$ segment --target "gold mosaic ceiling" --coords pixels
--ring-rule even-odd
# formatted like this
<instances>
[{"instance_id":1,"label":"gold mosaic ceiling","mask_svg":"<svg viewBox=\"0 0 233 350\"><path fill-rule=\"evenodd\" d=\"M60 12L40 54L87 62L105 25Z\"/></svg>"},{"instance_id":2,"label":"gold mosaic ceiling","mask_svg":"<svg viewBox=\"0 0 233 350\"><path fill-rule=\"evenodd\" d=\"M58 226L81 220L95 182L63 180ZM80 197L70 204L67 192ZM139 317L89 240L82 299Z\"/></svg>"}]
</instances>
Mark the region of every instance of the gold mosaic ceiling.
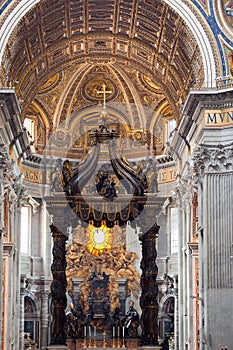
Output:
<instances>
[{"instance_id":1,"label":"gold mosaic ceiling","mask_svg":"<svg viewBox=\"0 0 233 350\"><path fill-rule=\"evenodd\" d=\"M100 98L95 92L104 81L112 93L107 96L107 102L125 103L146 106L154 112L167 118L179 120L180 107L192 85L201 86L203 78L203 70L200 53L196 42L192 34L179 15L161 0L89 0L85 1L69 0L47 0L39 3L25 16L13 33L5 52L1 75L6 80L7 75L13 81L18 82L15 86L22 108L23 118L27 115L38 113L47 130L52 128L86 107L99 104ZM144 121L140 121L140 108L136 108L137 111L131 111L135 122L135 127L151 127L151 121L146 117Z\"/></svg>"}]
</instances>

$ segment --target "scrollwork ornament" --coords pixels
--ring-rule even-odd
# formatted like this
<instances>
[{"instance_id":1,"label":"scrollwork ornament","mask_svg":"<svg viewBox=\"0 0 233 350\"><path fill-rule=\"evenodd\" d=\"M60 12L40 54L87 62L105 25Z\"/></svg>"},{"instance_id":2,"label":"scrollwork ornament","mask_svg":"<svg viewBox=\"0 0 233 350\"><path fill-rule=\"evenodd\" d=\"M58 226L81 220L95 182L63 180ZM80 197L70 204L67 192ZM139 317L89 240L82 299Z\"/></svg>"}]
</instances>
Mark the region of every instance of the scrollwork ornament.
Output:
<instances>
[{"instance_id":1,"label":"scrollwork ornament","mask_svg":"<svg viewBox=\"0 0 233 350\"><path fill-rule=\"evenodd\" d=\"M202 152L203 150L201 146L197 146L194 151L192 155L191 161L191 165L193 177L195 179L196 183L202 183L202 178L205 171L205 160L207 155L205 155L205 152Z\"/></svg>"},{"instance_id":2,"label":"scrollwork ornament","mask_svg":"<svg viewBox=\"0 0 233 350\"><path fill-rule=\"evenodd\" d=\"M178 176L177 185L173 191L173 195L172 196L174 200L178 207L182 208L184 206L184 202L185 188L184 188L181 176Z\"/></svg>"},{"instance_id":3,"label":"scrollwork ornament","mask_svg":"<svg viewBox=\"0 0 233 350\"><path fill-rule=\"evenodd\" d=\"M23 200L28 196L27 191L23 184L23 176L24 175L20 174L14 177L14 183L13 187L16 197L19 200L17 201L21 201Z\"/></svg>"},{"instance_id":4,"label":"scrollwork ornament","mask_svg":"<svg viewBox=\"0 0 233 350\"><path fill-rule=\"evenodd\" d=\"M13 205L17 200L20 201L25 198L26 194L26 189L23 185L23 176L20 172L15 162L11 159L10 158L8 151L8 147L4 145L0 144L0 178L1 182L3 185L3 191L1 195L3 196L5 194L6 190L8 190L9 196L9 200L11 204L10 209L12 210L13 209Z\"/></svg>"},{"instance_id":5,"label":"scrollwork ornament","mask_svg":"<svg viewBox=\"0 0 233 350\"><path fill-rule=\"evenodd\" d=\"M12 168L12 162L9 156L8 149L5 145L1 144L0 145L0 163L1 175L4 185L8 183L8 180L10 176Z\"/></svg>"},{"instance_id":6,"label":"scrollwork ornament","mask_svg":"<svg viewBox=\"0 0 233 350\"><path fill-rule=\"evenodd\" d=\"M185 175L181 177L182 176L178 176L177 186L176 187L173 192L173 198L177 204L180 208L184 208L184 206L188 204L192 204L193 195L196 190L196 187L195 180L191 172L191 168L189 163L185 166L187 166L187 170Z\"/></svg>"}]
</instances>

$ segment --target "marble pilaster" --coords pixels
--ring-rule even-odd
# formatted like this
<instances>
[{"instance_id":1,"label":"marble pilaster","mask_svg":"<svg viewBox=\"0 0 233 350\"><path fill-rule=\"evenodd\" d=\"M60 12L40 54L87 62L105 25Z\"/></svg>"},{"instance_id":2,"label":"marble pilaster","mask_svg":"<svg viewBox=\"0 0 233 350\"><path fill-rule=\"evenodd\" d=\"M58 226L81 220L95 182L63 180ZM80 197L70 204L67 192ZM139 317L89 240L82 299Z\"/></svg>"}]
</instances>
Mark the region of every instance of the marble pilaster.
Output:
<instances>
[{"instance_id":1,"label":"marble pilaster","mask_svg":"<svg viewBox=\"0 0 233 350\"><path fill-rule=\"evenodd\" d=\"M229 294L233 287L232 276L232 266L230 262L231 251L231 247L233 240L232 221L233 201L233 144L222 144L208 146L206 145L198 146L193 153L193 171L199 183L198 201L201 207L199 214L199 224L202 228L199 233L199 243L200 261L199 266L200 274L199 297L201 301L199 310L200 318L200 323L204 325L200 330L200 349L203 350L210 347L219 348L223 345L230 347L231 343L231 336L229 330L224 326L219 316L223 311L229 325L233 323L233 310L232 303L229 302Z\"/></svg>"},{"instance_id":2,"label":"marble pilaster","mask_svg":"<svg viewBox=\"0 0 233 350\"><path fill-rule=\"evenodd\" d=\"M47 239L48 241L47 234L47 221L46 203L43 199L40 208L40 238L41 236L40 245L41 243L40 252L41 257L43 257L43 271L42 275L45 276L49 276L50 274L50 270L49 272L50 266L50 264L48 264L47 257L47 246L48 248Z\"/></svg>"},{"instance_id":3,"label":"marble pilaster","mask_svg":"<svg viewBox=\"0 0 233 350\"><path fill-rule=\"evenodd\" d=\"M49 332L49 291L43 291L40 293L41 297L41 337L40 343L41 341L41 350L46 350L47 348Z\"/></svg>"},{"instance_id":4,"label":"marble pilaster","mask_svg":"<svg viewBox=\"0 0 233 350\"><path fill-rule=\"evenodd\" d=\"M178 268L179 282L177 288L178 294L175 299L176 309L175 317L177 318L175 324L175 329L174 348L178 350L183 347L183 344L190 342L192 330L191 318L192 312L192 306L190 297L192 292L192 262L189 255L187 244L187 242L191 242L193 238L193 199L197 190L197 186L193 178L192 171L190 165L187 161L181 177L180 175L178 178L177 185L174 192L173 199L178 208Z\"/></svg>"},{"instance_id":5,"label":"marble pilaster","mask_svg":"<svg viewBox=\"0 0 233 350\"><path fill-rule=\"evenodd\" d=\"M24 290L21 290L20 297L20 320L19 337L19 350L24 350L24 301L26 293L25 294Z\"/></svg>"}]
</instances>

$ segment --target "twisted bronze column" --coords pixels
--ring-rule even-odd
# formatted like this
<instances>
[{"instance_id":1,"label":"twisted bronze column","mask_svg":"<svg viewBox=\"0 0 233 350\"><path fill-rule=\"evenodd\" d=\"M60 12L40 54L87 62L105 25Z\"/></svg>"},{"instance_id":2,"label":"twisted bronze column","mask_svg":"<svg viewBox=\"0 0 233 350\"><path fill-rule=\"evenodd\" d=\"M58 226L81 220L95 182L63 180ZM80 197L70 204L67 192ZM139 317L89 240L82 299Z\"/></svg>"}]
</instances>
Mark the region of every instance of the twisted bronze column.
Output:
<instances>
[{"instance_id":1,"label":"twisted bronze column","mask_svg":"<svg viewBox=\"0 0 233 350\"><path fill-rule=\"evenodd\" d=\"M158 273L158 269L155 261L157 256L156 248L155 246L156 240L156 236L159 230L159 228L155 223L150 229L140 236L140 240L142 245L142 256L141 265L142 273L140 283L142 291L141 290L140 306L142 310L141 321L142 334L141 335L141 341L142 345L148 345L153 346L158 345L158 326L157 322L158 310L158 303L157 299L158 295L158 288L157 284L156 279Z\"/></svg>"},{"instance_id":2,"label":"twisted bronze column","mask_svg":"<svg viewBox=\"0 0 233 350\"><path fill-rule=\"evenodd\" d=\"M66 319L65 314L66 304L67 306L66 290L67 284L65 271L66 269L66 262L65 243L68 237L61 233L54 224L50 225L54 243L52 252L53 254L53 262L51 268L53 278L51 286L52 302L51 308L52 312L51 337L51 344L61 345L66 344L66 336L64 331L64 327Z\"/></svg>"}]
</instances>

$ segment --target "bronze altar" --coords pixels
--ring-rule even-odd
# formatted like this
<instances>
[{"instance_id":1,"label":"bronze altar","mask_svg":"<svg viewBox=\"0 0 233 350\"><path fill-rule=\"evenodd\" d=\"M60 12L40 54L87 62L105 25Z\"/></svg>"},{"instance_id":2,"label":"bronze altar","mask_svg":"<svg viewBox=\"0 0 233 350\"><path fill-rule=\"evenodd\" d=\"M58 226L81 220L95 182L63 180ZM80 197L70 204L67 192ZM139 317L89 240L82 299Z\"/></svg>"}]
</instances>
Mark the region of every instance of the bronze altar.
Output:
<instances>
[{"instance_id":1,"label":"bronze altar","mask_svg":"<svg viewBox=\"0 0 233 350\"><path fill-rule=\"evenodd\" d=\"M75 342L79 339L84 340L84 346L87 339L87 333L91 326L95 334L94 339L98 340L96 335L100 333L108 340L114 341L116 335L112 334L113 327L118 327L115 319L117 311L124 314L124 305L119 304L114 310L107 292L109 280L109 276L100 271L99 276L97 271L93 271L93 275L88 276L89 281L93 283L89 289L91 293L88 297L88 307L80 318L80 333L67 335L67 319L65 313L67 306L67 287L65 242L69 239L65 234L68 226L76 227L81 218L83 226L90 223L97 228L104 222L106 226L111 228L117 225L124 228L128 221L141 228L140 242L142 246L141 273L140 282L141 292L140 303L141 311L140 324L142 331L139 339L138 333L134 336L142 346L158 346L158 330L157 323L158 305L157 301L158 289L156 282L157 271L155 243L159 228L156 224L156 215L163 200L158 197L156 193L147 193L147 180L141 169L134 170L127 161L117 155L113 139L118 136L114 134L104 125L92 133L91 138L92 151L80 165L73 169L68 160L60 166L61 176L61 190L55 190L52 196L46 198L49 211L53 216L53 223L51 227L54 242L52 271L53 275L52 289L52 310L53 316L51 344L66 344L69 337ZM82 191L92 176L93 170L97 166L99 149L102 142L107 142L110 156L110 162L117 180L127 179L126 186L133 188L132 196L128 193L128 189L123 193L116 196L114 191L110 192L114 194L108 198L103 198L106 191L102 192L100 186L95 194L88 194L82 195ZM118 338L121 343L125 341L124 326L119 323L120 330ZM87 304L84 304L81 309L86 308ZM115 183L110 185L114 189Z\"/></svg>"}]
</instances>

